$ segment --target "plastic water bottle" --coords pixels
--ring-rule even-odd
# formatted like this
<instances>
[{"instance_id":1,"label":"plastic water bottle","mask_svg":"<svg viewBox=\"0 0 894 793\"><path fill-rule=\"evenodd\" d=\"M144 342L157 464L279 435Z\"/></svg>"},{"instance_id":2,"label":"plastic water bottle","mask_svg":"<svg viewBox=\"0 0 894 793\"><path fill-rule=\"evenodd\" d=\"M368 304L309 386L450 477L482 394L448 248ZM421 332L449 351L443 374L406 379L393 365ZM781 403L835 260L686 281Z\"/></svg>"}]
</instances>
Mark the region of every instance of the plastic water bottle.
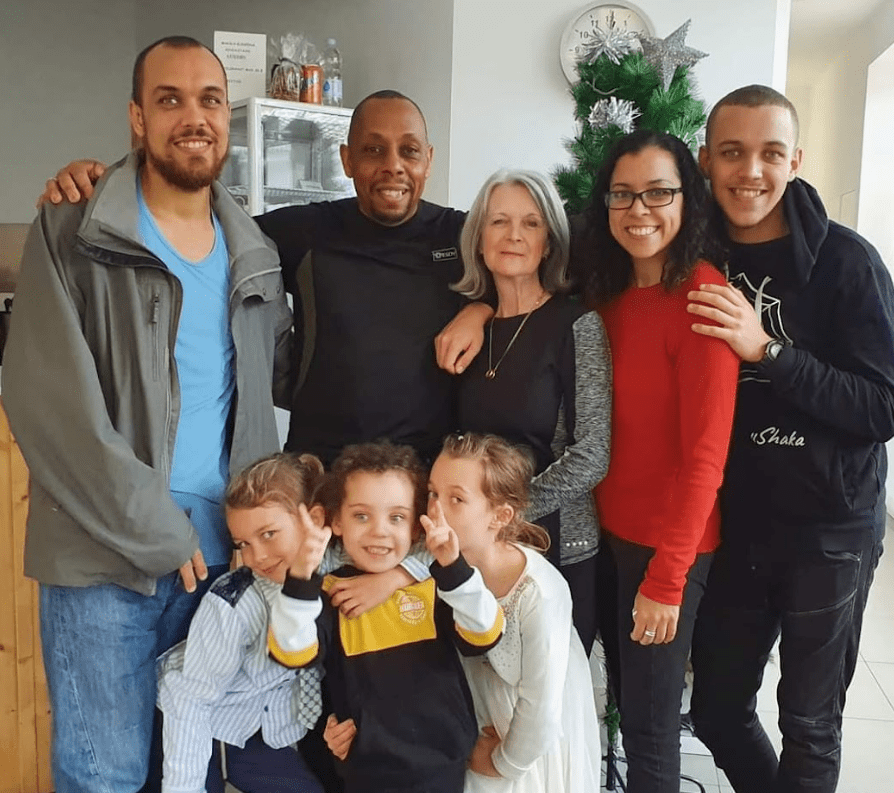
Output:
<instances>
[{"instance_id":1,"label":"plastic water bottle","mask_svg":"<svg viewBox=\"0 0 894 793\"><path fill-rule=\"evenodd\" d=\"M321 65L324 72L323 95L323 105L341 107L343 102L341 69L342 65L341 57L334 38L329 38L327 42L327 47L321 60Z\"/></svg>"}]
</instances>

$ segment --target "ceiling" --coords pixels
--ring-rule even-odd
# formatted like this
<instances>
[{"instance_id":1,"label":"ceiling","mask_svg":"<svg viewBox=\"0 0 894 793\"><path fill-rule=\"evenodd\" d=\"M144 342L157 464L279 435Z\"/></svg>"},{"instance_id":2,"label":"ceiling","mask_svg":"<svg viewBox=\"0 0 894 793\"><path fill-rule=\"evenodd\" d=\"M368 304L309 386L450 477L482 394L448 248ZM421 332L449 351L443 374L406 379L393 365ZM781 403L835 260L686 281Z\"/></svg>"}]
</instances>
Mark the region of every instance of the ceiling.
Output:
<instances>
[{"instance_id":1,"label":"ceiling","mask_svg":"<svg viewBox=\"0 0 894 793\"><path fill-rule=\"evenodd\" d=\"M874 9L892 0L792 0L789 51L790 64L795 67L809 63L826 62L838 52L851 29L864 22Z\"/></svg>"}]
</instances>

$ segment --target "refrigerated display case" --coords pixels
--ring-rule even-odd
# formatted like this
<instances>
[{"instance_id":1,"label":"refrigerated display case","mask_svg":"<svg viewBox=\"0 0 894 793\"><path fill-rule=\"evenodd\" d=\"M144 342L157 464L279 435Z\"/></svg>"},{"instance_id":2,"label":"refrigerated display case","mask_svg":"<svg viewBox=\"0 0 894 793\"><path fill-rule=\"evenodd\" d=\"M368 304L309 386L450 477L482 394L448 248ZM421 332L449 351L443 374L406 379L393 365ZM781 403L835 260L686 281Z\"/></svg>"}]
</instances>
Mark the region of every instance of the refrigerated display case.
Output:
<instances>
[{"instance_id":1,"label":"refrigerated display case","mask_svg":"<svg viewBox=\"0 0 894 793\"><path fill-rule=\"evenodd\" d=\"M344 174L339 153L340 145L346 142L352 109L263 98L250 98L233 102L230 129L230 155L220 179L250 214L257 215L283 206L338 199L355 195L353 184Z\"/></svg>"}]
</instances>

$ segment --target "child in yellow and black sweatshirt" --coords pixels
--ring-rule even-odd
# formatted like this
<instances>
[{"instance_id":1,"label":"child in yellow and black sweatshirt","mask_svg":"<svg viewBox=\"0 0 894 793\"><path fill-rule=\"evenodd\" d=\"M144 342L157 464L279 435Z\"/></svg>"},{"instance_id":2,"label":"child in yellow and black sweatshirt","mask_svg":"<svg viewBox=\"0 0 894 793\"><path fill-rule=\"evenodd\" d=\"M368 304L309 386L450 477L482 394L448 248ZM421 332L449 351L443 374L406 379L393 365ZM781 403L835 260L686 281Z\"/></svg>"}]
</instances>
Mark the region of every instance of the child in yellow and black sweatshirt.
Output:
<instances>
[{"instance_id":1,"label":"child in yellow and black sweatshirt","mask_svg":"<svg viewBox=\"0 0 894 793\"><path fill-rule=\"evenodd\" d=\"M269 651L279 662L294 667L321 662L337 721L353 720L356 732L350 751L340 766L346 793L462 793L467 760L478 736L471 697L455 648L468 655L484 653L500 641L504 613L477 571L460 556L458 538L439 513L435 523L424 516L428 481L411 449L384 443L348 447L336 461L320 496L335 535L341 538L346 553L353 562L323 579L314 574L330 538L330 530L322 527L306 537L271 612ZM403 560L421 523L425 526L427 547L436 560L430 565L433 578L396 591L389 600L358 618L346 619L321 596L338 578L392 569Z\"/></svg>"}]
</instances>

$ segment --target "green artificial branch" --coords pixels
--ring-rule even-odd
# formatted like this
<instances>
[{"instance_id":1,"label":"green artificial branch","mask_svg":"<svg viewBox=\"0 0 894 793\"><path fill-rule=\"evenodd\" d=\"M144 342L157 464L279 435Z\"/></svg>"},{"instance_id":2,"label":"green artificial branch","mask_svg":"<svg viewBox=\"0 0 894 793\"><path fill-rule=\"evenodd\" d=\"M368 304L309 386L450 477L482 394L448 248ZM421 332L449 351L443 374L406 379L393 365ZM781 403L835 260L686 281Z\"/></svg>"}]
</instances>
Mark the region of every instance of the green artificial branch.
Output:
<instances>
[{"instance_id":1,"label":"green artificial branch","mask_svg":"<svg viewBox=\"0 0 894 793\"><path fill-rule=\"evenodd\" d=\"M579 130L574 138L565 142L573 164L558 167L554 173L555 184L569 214L579 214L590 204L597 172L612 146L626 133L617 126L593 129L589 121L591 111L598 101L612 97L633 102L641 115L634 122L635 127L670 133L682 139L695 153L699 142L699 134L706 121L704 101L694 96L687 68L678 68L667 90L663 90L657 70L638 52L627 53L616 65L605 54L592 63L578 63L580 81L571 88L575 116Z\"/></svg>"}]
</instances>

